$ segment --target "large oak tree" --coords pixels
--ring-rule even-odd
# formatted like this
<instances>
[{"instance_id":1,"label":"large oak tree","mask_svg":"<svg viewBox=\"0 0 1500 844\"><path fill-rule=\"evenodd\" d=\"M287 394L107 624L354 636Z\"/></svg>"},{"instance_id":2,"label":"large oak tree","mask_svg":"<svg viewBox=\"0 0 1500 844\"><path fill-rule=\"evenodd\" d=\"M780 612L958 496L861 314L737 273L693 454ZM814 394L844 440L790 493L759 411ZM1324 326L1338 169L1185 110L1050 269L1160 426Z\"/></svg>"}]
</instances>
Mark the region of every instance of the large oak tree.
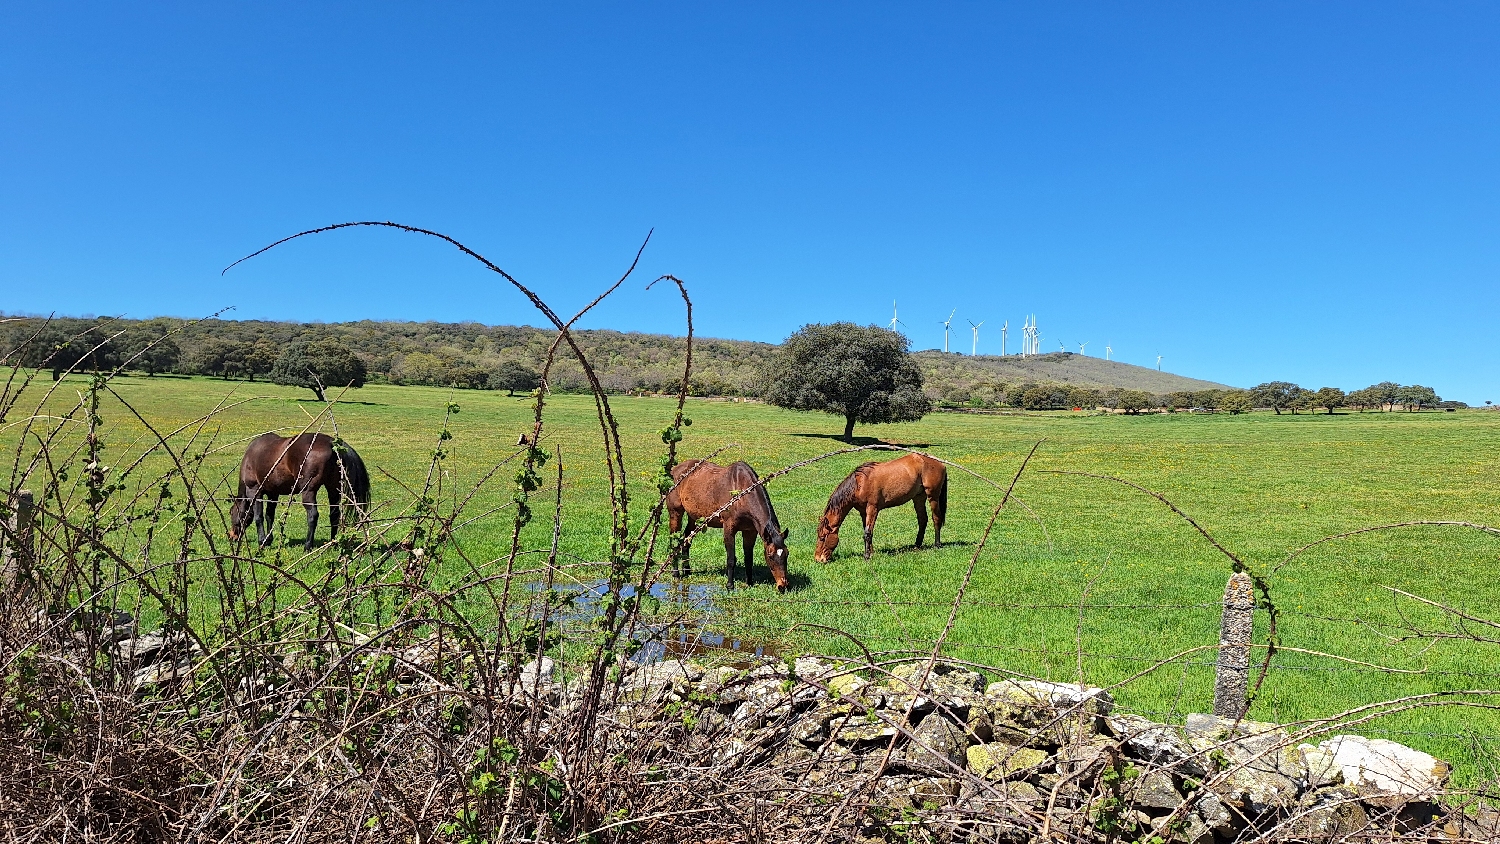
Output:
<instances>
[{"instance_id":1,"label":"large oak tree","mask_svg":"<svg viewBox=\"0 0 1500 844\"><path fill-rule=\"evenodd\" d=\"M310 342L300 341L292 343L284 349L272 368L270 375L274 383L311 389L320 401L325 401L325 389L358 388L364 385L366 378L366 367L362 360L337 339L331 337Z\"/></svg>"},{"instance_id":2,"label":"large oak tree","mask_svg":"<svg viewBox=\"0 0 1500 844\"><path fill-rule=\"evenodd\" d=\"M785 341L763 372L766 401L783 408L836 414L845 418L844 439L852 442L855 423L867 424L918 420L931 410L931 403L922 390L922 372L909 354L908 339L899 333L879 327L842 323L805 325Z\"/></svg>"}]
</instances>

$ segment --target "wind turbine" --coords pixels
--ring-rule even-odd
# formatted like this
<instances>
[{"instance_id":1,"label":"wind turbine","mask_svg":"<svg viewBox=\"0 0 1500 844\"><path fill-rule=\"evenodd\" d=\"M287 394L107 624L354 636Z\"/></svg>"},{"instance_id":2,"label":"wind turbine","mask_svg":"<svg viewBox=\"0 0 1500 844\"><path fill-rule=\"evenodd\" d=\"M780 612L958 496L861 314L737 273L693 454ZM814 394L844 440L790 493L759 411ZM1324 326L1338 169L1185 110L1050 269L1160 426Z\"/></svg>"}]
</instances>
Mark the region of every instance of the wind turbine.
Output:
<instances>
[{"instance_id":1,"label":"wind turbine","mask_svg":"<svg viewBox=\"0 0 1500 844\"><path fill-rule=\"evenodd\" d=\"M1157 358L1157 367L1160 372L1161 369L1162 355L1158 353Z\"/></svg>"},{"instance_id":2,"label":"wind turbine","mask_svg":"<svg viewBox=\"0 0 1500 844\"><path fill-rule=\"evenodd\" d=\"M1002 326L1002 356L1005 356L1007 353L1006 349L1007 345L1008 321L1007 319Z\"/></svg>"},{"instance_id":3,"label":"wind turbine","mask_svg":"<svg viewBox=\"0 0 1500 844\"><path fill-rule=\"evenodd\" d=\"M895 300L893 300L893 317L889 324L889 329L895 331L898 324L905 325L898 318L897 304Z\"/></svg>"},{"instance_id":4,"label":"wind turbine","mask_svg":"<svg viewBox=\"0 0 1500 844\"><path fill-rule=\"evenodd\" d=\"M946 354L949 350L948 339L949 341L949 327L953 318L954 314L956 314L956 308L950 314L948 320L943 323L944 329L944 351Z\"/></svg>"},{"instance_id":5,"label":"wind turbine","mask_svg":"<svg viewBox=\"0 0 1500 844\"><path fill-rule=\"evenodd\" d=\"M1111 360L1112 348L1107 343L1106 348L1106 361Z\"/></svg>"},{"instance_id":6,"label":"wind turbine","mask_svg":"<svg viewBox=\"0 0 1500 844\"><path fill-rule=\"evenodd\" d=\"M1080 350L1079 354L1082 356L1086 355L1085 348L1088 342L1080 342Z\"/></svg>"},{"instance_id":7,"label":"wind turbine","mask_svg":"<svg viewBox=\"0 0 1500 844\"><path fill-rule=\"evenodd\" d=\"M1067 351L1063 342L1059 340L1060 351L1064 353Z\"/></svg>"},{"instance_id":8,"label":"wind turbine","mask_svg":"<svg viewBox=\"0 0 1500 844\"><path fill-rule=\"evenodd\" d=\"M973 346L971 352L971 356L977 356L977 340L979 329L984 323L984 320L977 324L974 323L970 320L973 332Z\"/></svg>"}]
</instances>

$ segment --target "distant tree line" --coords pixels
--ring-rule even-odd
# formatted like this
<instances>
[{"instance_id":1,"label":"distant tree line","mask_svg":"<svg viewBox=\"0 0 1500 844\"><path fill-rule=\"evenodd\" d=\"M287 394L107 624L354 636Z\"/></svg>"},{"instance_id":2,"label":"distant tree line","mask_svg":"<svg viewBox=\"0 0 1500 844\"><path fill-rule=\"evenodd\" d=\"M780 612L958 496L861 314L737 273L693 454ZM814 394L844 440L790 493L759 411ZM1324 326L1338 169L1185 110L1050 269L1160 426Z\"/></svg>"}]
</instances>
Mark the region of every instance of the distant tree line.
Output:
<instances>
[{"instance_id":1,"label":"distant tree line","mask_svg":"<svg viewBox=\"0 0 1500 844\"><path fill-rule=\"evenodd\" d=\"M68 318L48 319L29 317L0 321L0 360L49 369L54 378L69 370L112 370L118 367L145 374L178 373L248 381L267 380L322 391L372 382L527 392L539 387L541 367L556 332L523 326L486 326L478 323L386 322L309 323L217 320ZM1257 408L1293 413L1344 408L1360 411L1420 410L1463 403L1442 401L1430 387L1383 382L1348 393L1329 386L1312 391L1285 381L1266 382L1249 390L1205 390L1156 394L1130 389L1093 388L1047 381L960 381L956 374L935 370L923 376L905 370L889 410L857 410L859 421L874 421L882 412L897 417L921 404L913 389L938 408L1108 409L1132 413L1178 409L1238 413ZM616 393L675 393L680 383L685 345L681 337L599 330L574 332L606 390ZM778 346L747 341L695 340L691 395L766 397L791 405L816 401L776 387L777 374L789 359ZM557 392L587 392L587 382L572 355L558 351L548 387ZM839 332L862 336L863 328L839 323ZM830 394L815 400L841 403Z\"/></svg>"},{"instance_id":2,"label":"distant tree line","mask_svg":"<svg viewBox=\"0 0 1500 844\"><path fill-rule=\"evenodd\" d=\"M1055 382L979 383L966 386L952 385L941 388L937 404L944 408L1013 408L1029 410L1092 409L1102 408L1133 413L1156 410L1243 413L1259 408L1269 409L1278 414L1323 411L1330 413L1341 407L1359 411L1413 411L1443 407L1467 407L1463 402L1443 402L1431 387L1383 382L1349 393L1331 386L1311 391L1288 381L1267 382L1248 390L1220 389L1153 394L1138 390L1089 388Z\"/></svg>"},{"instance_id":3,"label":"distant tree line","mask_svg":"<svg viewBox=\"0 0 1500 844\"><path fill-rule=\"evenodd\" d=\"M248 381L266 380L310 386L320 380L324 388L369 382L528 392L540 385L539 372L556 332L521 326L366 321L328 324L257 321L208 320L194 323L168 317L149 320L19 318L0 323L0 355L19 358L24 366L46 366L56 378L68 370L111 370L124 364L128 372L189 374ZM574 333L606 389L616 393L671 393L680 385L685 349L682 337L583 329ZM763 390L760 371L776 347L747 341L697 340L690 391L693 395L758 396ZM578 363L565 348L557 353L548 387L557 392L585 392L589 386Z\"/></svg>"},{"instance_id":4,"label":"distant tree line","mask_svg":"<svg viewBox=\"0 0 1500 844\"><path fill-rule=\"evenodd\" d=\"M1347 393L1337 387L1323 387L1317 390L1309 390L1290 382L1276 381L1261 384L1249 391L1254 406L1272 409L1275 413L1324 410L1330 414L1337 408L1348 408L1359 411L1414 411L1442 407L1467 407L1463 402L1443 402L1432 388L1419 385L1402 385L1388 381Z\"/></svg>"}]
</instances>

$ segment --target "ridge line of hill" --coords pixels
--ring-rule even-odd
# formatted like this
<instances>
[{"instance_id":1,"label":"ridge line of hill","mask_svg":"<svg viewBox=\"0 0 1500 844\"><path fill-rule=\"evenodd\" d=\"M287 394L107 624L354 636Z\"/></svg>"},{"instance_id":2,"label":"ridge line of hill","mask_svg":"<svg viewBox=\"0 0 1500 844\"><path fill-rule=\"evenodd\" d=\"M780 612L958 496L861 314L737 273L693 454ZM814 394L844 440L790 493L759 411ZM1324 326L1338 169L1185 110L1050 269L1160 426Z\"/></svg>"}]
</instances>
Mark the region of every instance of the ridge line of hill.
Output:
<instances>
[{"instance_id":1,"label":"ridge line of hill","mask_svg":"<svg viewBox=\"0 0 1500 844\"><path fill-rule=\"evenodd\" d=\"M296 340L336 337L362 359L372 380L396 383L454 385L475 388L501 383L498 373L507 368L540 366L556 331L528 326L492 326L474 322L449 323L362 320L330 323L212 319L199 322L165 317L146 320L59 318L24 317L0 323L0 338L7 353L39 329L48 335L46 349L94 325L123 334L119 341L123 348L139 348L168 332L175 332L171 349L162 349L158 370L236 378L254 378L268 372L281 348ZM923 371L926 390L936 398L974 389L1037 383L1053 383L1085 388L1139 390L1153 394L1221 389L1226 385L1063 351L1034 356L973 356L929 350L913 353ZM600 328L573 331L608 391L674 392L680 382L684 349L683 336ZM696 337L692 393L699 395L760 395L760 373L779 346L757 341ZM559 355L553 369L552 388L567 391L587 389L577 361Z\"/></svg>"}]
</instances>

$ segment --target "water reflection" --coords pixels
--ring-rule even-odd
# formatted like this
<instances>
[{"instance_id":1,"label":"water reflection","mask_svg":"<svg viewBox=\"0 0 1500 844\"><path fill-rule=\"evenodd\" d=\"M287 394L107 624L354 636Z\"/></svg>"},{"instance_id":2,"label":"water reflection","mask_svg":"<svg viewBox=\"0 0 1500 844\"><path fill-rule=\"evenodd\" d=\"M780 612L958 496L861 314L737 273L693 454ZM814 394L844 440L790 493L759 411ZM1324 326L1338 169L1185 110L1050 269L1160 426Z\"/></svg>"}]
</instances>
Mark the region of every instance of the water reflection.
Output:
<instances>
[{"instance_id":1,"label":"water reflection","mask_svg":"<svg viewBox=\"0 0 1500 844\"><path fill-rule=\"evenodd\" d=\"M640 646L630 658L635 662L647 664L667 659L699 655L733 656L740 655L747 661L752 657L778 656L776 645L748 638L732 636L714 629L714 623L723 613L718 600L725 591L720 586L673 581L653 584L647 593L660 604L660 612L643 612L643 620L630 635ZM602 614L601 599L608 593L609 582L602 578L588 583L555 585L552 590L555 596L549 617L552 623L561 625L565 638L582 637L590 628L590 622ZM628 584L621 589L622 599L637 595L636 587ZM544 584L534 583L526 587L533 593L541 593ZM531 609L533 617L540 616L540 606Z\"/></svg>"}]
</instances>

